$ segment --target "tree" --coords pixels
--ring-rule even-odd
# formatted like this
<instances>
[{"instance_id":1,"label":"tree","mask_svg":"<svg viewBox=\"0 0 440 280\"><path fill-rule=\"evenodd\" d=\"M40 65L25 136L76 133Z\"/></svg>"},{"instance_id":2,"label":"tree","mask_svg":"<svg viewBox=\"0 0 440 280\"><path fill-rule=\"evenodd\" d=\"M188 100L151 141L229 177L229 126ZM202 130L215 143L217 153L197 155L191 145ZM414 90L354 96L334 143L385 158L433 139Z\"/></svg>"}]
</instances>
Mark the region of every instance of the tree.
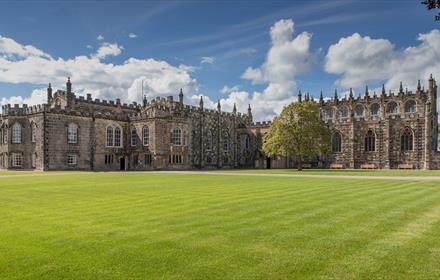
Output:
<instances>
[{"instance_id":1,"label":"tree","mask_svg":"<svg viewBox=\"0 0 440 280\"><path fill-rule=\"evenodd\" d=\"M298 163L298 170L302 170L302 163L304 156L328 155L330 151L330 133L324 122L320 119L319 110L317 103L310 101L295 103L290 104L284 108L281 114L275 118L267 133L264 137L263 150L266 155L272 157L272 156L295 157Z\"/></svg>"}]
</instances>

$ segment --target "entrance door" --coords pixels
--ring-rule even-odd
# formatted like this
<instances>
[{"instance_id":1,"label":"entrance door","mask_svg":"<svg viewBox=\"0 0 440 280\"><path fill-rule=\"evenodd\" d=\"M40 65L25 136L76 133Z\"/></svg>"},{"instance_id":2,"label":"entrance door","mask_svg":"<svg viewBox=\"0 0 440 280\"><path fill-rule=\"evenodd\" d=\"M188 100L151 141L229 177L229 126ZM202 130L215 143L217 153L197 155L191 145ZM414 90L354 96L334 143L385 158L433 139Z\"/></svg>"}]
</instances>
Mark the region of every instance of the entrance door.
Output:
<instances>
[{"instance_id":1,"label":"entrance door","mask_svg":"<svg viewBox=\"0 0 440 280\"><path fill-rule=\"evenodd\" d=\"M126 158L122 157L120 159L120 170L124 171L125 169L125 159Z\"/></svg>"},{"instance_id":2,"label":"entrance door","mask_svg":"<svg viewBox=\"0 0 440 280\"><path fill-rule=\"evenodd\" d=\"M271 169L271 158L270 157L266 157L266 169Z\"/></svg>"}]
</instances>

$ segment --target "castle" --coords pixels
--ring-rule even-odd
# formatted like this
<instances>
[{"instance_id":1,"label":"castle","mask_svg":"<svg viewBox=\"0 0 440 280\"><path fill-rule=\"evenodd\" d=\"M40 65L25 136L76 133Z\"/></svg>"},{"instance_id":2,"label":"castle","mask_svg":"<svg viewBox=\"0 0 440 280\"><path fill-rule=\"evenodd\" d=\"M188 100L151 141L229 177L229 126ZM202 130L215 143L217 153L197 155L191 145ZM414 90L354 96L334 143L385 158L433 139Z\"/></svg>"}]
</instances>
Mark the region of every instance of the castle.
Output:
<instances>
[{"instance_id":1,"label":"castle","mask_svg":"<svg viewBox=\"0 0 440 280\"><path fill-rule=\"evenodd\" d=\"M199 106L184 105L182 90L175 101L172 96L150 100L144 99L142 104L122 104L120 100L110 101L95 99L89 94L85 97L75 95L69 78L66 84L66 90L53 92L50 83L47 89L47 104L32 106L5 105L0 120L0 169L71 170L93 170L100 171L123 170L137 170L235 168L295 168L296 160L289 158L267 158L261 150L263 136L270 126L270 122L254 123L250 106L246 114L238 113L234 105L233 112L223 112L219 102L216 110L206 109L201 96ZM348 98L339 99L336 92L332 100L325 101L322 94L319 101L315 101L306 94L304 100L319 103L322 117L332 132L332 152L330 158L306 158L306 164L311 167L440 169L440 155L437 151L438 132L437 105L437 84L431 76L428 82L429 86L426 92L419 84L416 92L403 91L402 85L398 94L386 94L384 87L380 96L371 96L367 88L363 97L354 98L351 89ZM301 92L298 97L299 102L303 102Z\"/></svg>"}]
</instances>

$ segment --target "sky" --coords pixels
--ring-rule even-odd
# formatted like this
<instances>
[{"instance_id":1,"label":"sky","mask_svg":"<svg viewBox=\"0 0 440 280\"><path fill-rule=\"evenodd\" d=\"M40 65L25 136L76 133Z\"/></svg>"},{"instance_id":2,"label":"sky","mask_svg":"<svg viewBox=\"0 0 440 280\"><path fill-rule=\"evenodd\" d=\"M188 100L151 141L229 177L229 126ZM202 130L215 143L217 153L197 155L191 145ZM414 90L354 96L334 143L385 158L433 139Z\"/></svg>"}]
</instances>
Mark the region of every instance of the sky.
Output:
<instances>
[{"instance_id":1,"label":"sky","mask_svg":"<svg viewBox=\"0 0 440 280\"><path fill-rule=\"evenodd\" d=\"M159 96L177 95L182 87L186 103L196 105L202 95L206 107L215 108L219 99L224 111L231 111L235 102L239 111L246 112L250 103L256 121L270 120L287 104L296 100L298 91L307 92L317 99L322 91L325 97L332 97L336 88L341 96L352 87L357 95L364 92L366 84L373 92L385 84L387 89L396 90L401 82L410 90L415 88L419 78L425 86L430 73L440 78L440 23L434 20L435 11L428 12L419 0L378 0L366 1L344 0L321 1L317 0L301 1L77 1L0 1L0 103L37 104L45 102L47 84L51 82L54 89L65 89L66 77L71 77L73 89L78 95L93 94L94 98L111 99L119 98L125 102L142 102L142 87L149 100Z\"/></svg>"}]
</instances>

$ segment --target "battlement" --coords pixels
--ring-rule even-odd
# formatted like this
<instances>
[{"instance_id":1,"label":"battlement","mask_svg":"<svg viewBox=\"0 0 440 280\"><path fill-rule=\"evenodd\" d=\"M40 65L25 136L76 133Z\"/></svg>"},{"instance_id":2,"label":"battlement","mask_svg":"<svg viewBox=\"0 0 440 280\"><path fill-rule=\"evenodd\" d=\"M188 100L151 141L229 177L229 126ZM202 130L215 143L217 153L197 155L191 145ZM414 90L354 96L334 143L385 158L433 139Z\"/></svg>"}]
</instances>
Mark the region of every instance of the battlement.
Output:
<instances>
[{"instance_id":1,"label":"battlement","mask_svg":"<svg viewBox=\"0 0 440 280\"><path fill-rule=\"evenodd\" d=\"M11 104L6 104L8 105L3 105L2 108L3 113L0 115L5 116L24 116L43 112L46 110L47 106L44 104L29 106L26 104L20 105L15 103L12 107Z\"/></svg>"}]
</instances>

